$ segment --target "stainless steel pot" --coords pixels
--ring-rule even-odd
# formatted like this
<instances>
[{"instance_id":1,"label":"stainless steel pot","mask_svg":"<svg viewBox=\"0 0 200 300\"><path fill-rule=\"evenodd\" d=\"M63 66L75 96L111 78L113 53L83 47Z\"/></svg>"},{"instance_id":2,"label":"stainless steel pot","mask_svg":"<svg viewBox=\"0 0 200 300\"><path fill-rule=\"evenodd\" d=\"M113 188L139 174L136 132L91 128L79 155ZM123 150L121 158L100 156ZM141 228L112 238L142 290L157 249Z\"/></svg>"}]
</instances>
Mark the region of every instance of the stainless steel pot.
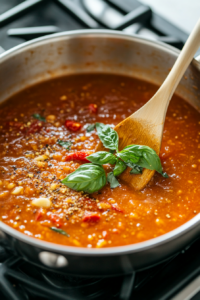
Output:
<instances>
[{"instance_id":1,"label":"stainless steel pot","mask_svg":"<svg viewBox=\"0 0 200 300\"><path fill-rule=\"evenodd\" d=\"M120 32L104 30L83 30L51 35L22 44L0 55L0 101L3 101L14 94L30 85L52 78L68 74L97 72L110 73L131 76L160 85L170 70L179 52L174 48L158 42L151 41L135 36L131 36ZM145 268L165 259L188 246L200 233L200 213L188 222L176 229L159 237L133 245L100 249L89 249L58 245L31 238L0 222L0 240L6 247L34 263L56 269L60 272L89 276L114 275L132 272L136 269ZM183 98L195 107L200 110L200 63L194 60L187 70L185 75L177 89L177 94Z\"/></svg>"}]
</instances>

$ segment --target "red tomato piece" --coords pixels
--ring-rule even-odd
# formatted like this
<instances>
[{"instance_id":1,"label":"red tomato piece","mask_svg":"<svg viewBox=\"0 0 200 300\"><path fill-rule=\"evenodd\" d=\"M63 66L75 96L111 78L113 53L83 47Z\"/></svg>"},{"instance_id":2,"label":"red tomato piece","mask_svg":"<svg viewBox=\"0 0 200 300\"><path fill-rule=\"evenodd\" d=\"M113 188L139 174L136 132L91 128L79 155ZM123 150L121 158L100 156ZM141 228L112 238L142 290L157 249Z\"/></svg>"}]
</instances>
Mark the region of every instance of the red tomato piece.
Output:
<instances>
[{"instance_id":1,"label":"red tomato piece","mask_svg":"<svg viewBox=\"0 0 200 300\"><path fill-rule=\"evenodd\" d=\"M95 113L96 114L98 110L98 108L96 104L89 104L88 109L89 107L89 111L92 113Z\"/></svg>"},{"instance_id":2,"label":"red tomato piece","mask_svg":"<svg viewBox=\"0 0 200 300\"><path fill-rule=\"evenodd\" d=\"M108 232L107 231L103 231L102 234L102 235L105 239L108 235Z\"/></svg>"},{"instance_id":3,"label":"red tomato piece","mask_svg":"<svg viewBox=\"0 0 200 300\"><path fill-rule=\"evenodd\" d=\"M90 163L90 161L85 158L89 155L89 154L85 152L79 151L80 152L71 153L66 156L65 161L70 161L79 160L83 162Z\"/></svg>"},{"instance_id":4,"label":"red tomato piece","mask_svg":"<svg viewBox=\"0 0 200 300\"><path fill-rule=\"evenodd\" d=\"M51 214L50 217L51 221L56 224L56 227L60 228L62 225L62 223L59 216L55 214Z\"/></svg>"},{"instance_id":5,"label":"red tomato piece","mask_svg":"<svg viewBox=\"0 0 200 300\"><path fill-rule=\"evenodd\" d=\"M27 128L27 133L30 134L36 133L40 131L41 130L43 126L43 122L41 121L35 121L30 125L31 126Z\"/></svg>"},{"instance_id":6,"label":"red tomato piece","mask_svg":"<svg viewBox=\"0 0 200 300\"><path fill-rule=\"evenodd\" d=\"M119 212L123 213L124 212L117 204L113 204L111 205L112 209L113 209Z\"/></svg>"},{"instance_id":7,"label":"red tomato piece","mask_svg":"<svg viewBox=\"0 0 200 300\"><path fill-rule=\"evenodd\" d=\"M37 213L35 219L37 221L43 216L44 212L42 208L40 208Z\"/></svg>"},{"instance_id":8,"label":"red tomato piece","mask_svg":"<svg viewBox=\"0 0 200 300\"><path fill-rule=\"evenodd\" d=\"M83 222L87 222L92 223L98 222L100 220L100 216L96 213L88 213L84 215L82 219Z\"/></svg>"},{"instance_id":9,"label":"red tomato piece","mask_svg":"<svg viewBox=\"0 0 200 300\"><path fill-rule=\"evenodd\" d=\"M80 123L70 120L66 120L65 123L65 125L68 130L76 132L77 131L81 129L82 125Z\"/></svg>"}]
</instances>

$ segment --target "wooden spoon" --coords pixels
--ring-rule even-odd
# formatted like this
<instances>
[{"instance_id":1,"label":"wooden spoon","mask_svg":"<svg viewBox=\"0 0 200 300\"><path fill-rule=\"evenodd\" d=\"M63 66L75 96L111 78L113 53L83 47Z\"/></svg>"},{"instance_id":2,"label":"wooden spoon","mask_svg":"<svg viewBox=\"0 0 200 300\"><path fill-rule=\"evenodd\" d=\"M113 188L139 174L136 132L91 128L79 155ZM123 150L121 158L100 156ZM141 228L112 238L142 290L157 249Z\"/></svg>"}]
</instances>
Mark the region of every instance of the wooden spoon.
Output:
<instances>
[{"instance_id":1,"label":"wooden spoon","mask_svg":"<svg viewBox=\"0 0 200 300\"><path fill-rule=\"evenodd\" d=\"M119 134L119 150L122 150L126 146L132 144L146 145L152 148L159 154L161 146L164 125L167 109L170 101L175 90L198 48L200 45L200 18L195 27L191 33L179 56L169 74L154 96L140 109L117 125L114 129ZM121 179L128 183L137 190L140 190L145 187L155 173L155 171L144 169L142 174L136 175L130 174L130 168L127 168L120 176ZM96 151L101 151L105 149L101 141L97 147Z\"/></svg>"}]
</instances>

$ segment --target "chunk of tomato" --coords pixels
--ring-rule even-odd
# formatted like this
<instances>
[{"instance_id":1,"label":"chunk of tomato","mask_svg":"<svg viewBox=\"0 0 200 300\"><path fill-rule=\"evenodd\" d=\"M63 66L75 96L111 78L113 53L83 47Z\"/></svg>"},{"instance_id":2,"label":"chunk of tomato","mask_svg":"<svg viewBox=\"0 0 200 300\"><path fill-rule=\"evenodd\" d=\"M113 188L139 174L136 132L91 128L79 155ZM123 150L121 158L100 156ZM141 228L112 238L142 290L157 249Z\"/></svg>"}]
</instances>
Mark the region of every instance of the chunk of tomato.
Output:
<instances>
[{"instance_id":1,"label":"chunk of tomato","mask_svg":"<svg viewBox=\"0 0 200 300\"><path fill-rule=\"evenodd\" d=\"M123 213L124 211L116 204L112 204L111 206L113 210Z\"/></svg>"},{"instance_id":2,"label":"chunk of tomato","mask_svg":"<svg viewBox=\"0 0 200 300\"><path fill-rule=\"evenodd\" d=\"M77 131L81 129L82 125L80 123L70 120L66 120L65 123L65 125L68 130L76 132Z\"/></svg>"},{"instance_id":3,"label":"chunk of tomato","mask_svg":"<svg viewBox=\"0 0 200 300\"><path fill-rule=\"evenodd\" d=\"M59 216L55 214L51 214L50 216L50 220L57 225L55 226L59 228L62 226L62 223Z\"/></svg>"},{"instance_id":4,"label":"chunk of tomato","mask_svg":"<svg viewBox=\"0 0 200 300\"><path fill-rule=\"evenodd\" d=\"M90 112L93 113L97 114L98 108L96 104L89 104L89 106L88 107Z\"/></svg>"},{"instance_id":5,"label":"chunk of tomato","mask_svg":"<svg viewBox=\"0 0 200 300\"><path fill-rule=\"evenodd\" d=\"M35 133L40 132L40 131L42 128L44 124L44 122L40 121L35 121L30 125L31 126L27 128L27 134L31 134Z\"/></svg>"},{"instance_id":6,"label":"chunk of tomato","mask_svg":"<svg viewBox=\"0 0 200 300\"><path fill-rule=\"evenodd\" d=\"M101 217L96 213L87 213L83 216L82 221L84 222L95 223L99 221Z\"/></svg>"},{"instance_id":7,"label":"chunk of tomato","mask_svg":"<svg viewBox=\"0 0 200 300\"><path fill-rule=\"evenodd\" d=\"M90 163L90 161L85 158L89 155L89 154L85 152L79 151L80 152L71 153L66 156L65 161L71 161L78 160L83 162Z\"/></svg>"},{"instance_id":8,"label":"chunk of tomato","mask_svg":"<svg viewBox=\"0 0 200 300\"><path fill-rule=\"evenodd\" d=\"M42 215L43 217L44 211L41 207L36 214L35 219L37 222L40 218L41 220Z\"/></svg>"}]
</instances>

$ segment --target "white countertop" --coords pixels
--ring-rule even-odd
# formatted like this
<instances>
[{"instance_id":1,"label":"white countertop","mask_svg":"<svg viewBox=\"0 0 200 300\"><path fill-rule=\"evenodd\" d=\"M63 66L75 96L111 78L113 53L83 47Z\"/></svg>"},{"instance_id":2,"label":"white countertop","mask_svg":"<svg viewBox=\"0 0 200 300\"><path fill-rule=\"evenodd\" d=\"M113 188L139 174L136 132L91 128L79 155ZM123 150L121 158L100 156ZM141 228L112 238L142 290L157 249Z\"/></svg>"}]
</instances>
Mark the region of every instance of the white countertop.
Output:
<instances>
[{"instance_id":1,"label":"white countertop","mask_svg":"<svg viewBox=\"0 0 200 300\"><path fill-rule=\"evenodd\" d=\"M200 17L200 0L140 0L140 2L142 2L148 5L156 12L160 15L184 31L189 34Z\"/></svg>"}]
</instances>

